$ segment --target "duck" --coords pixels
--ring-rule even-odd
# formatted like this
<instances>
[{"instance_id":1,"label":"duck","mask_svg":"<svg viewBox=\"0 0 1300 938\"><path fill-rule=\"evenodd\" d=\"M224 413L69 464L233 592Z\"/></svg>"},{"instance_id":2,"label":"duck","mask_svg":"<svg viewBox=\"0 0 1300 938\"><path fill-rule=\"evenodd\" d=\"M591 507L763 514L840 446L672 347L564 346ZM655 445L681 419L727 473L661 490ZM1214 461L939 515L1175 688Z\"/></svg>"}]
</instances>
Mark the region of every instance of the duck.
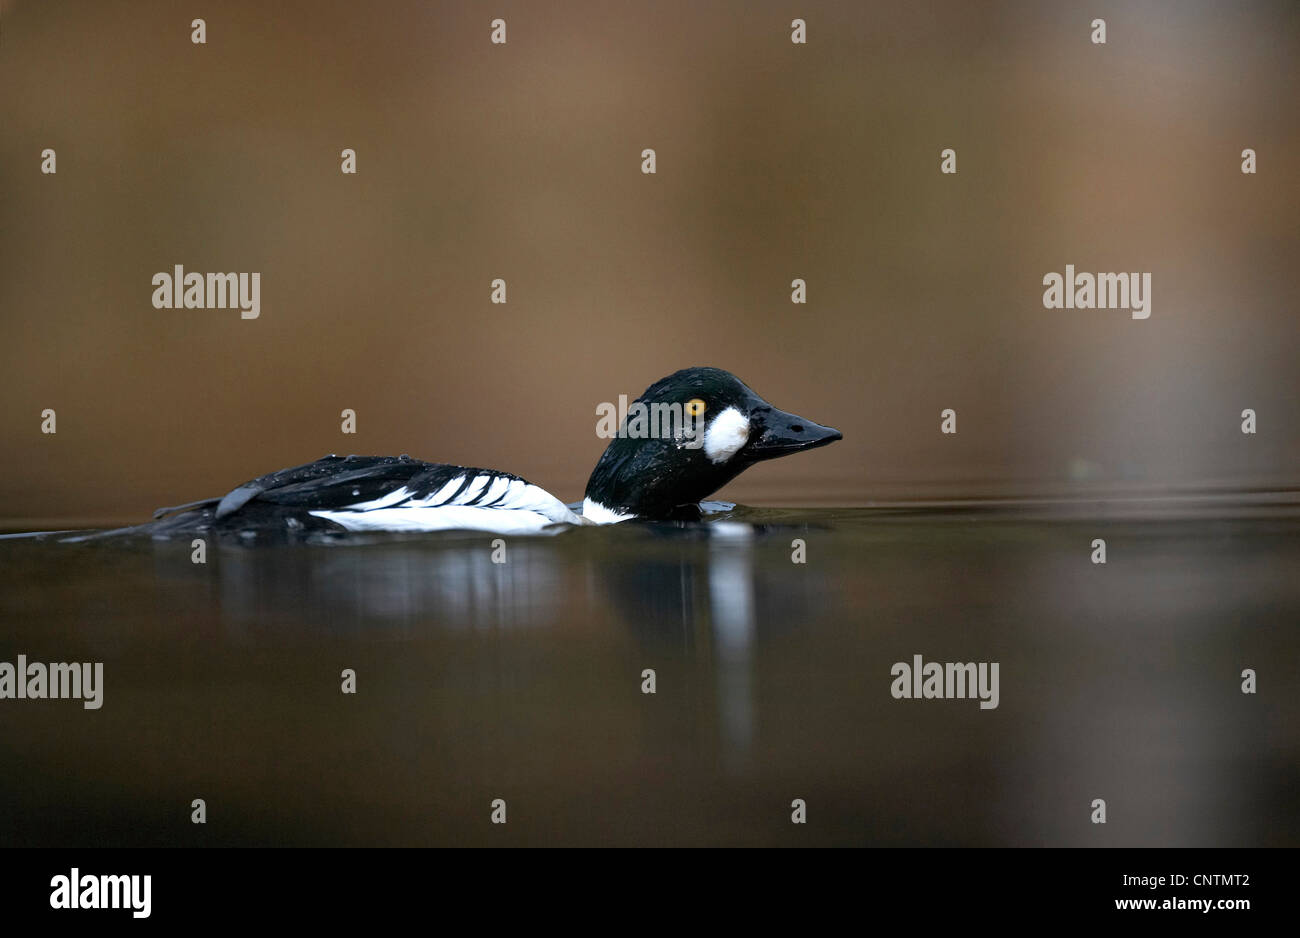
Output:
<instances>
[{"instance_id":1,"label":"duck","mask_svg":"<svg viewBox=\"0 0 1300 938\"><path fill-rule=\"evenodd\" d=\"M347 532L424 532L462 530L512 534L552 533L575 526L616 524L628 521L696 521L702 518L701 502L754 464L821 447L843 438L840 431L774 407L729 371L714 367L690 367L655 381L635 400L595 466L580 503L567 504L538 485L510 472L422 461L408 456L329 456L259 476L220 496L158 510L151 525L138 526L157 536L211 532L255 539L260 535L343 534ZM631 415L646 413L678 416L648 429Z\"/></svg>"}]
</instances>

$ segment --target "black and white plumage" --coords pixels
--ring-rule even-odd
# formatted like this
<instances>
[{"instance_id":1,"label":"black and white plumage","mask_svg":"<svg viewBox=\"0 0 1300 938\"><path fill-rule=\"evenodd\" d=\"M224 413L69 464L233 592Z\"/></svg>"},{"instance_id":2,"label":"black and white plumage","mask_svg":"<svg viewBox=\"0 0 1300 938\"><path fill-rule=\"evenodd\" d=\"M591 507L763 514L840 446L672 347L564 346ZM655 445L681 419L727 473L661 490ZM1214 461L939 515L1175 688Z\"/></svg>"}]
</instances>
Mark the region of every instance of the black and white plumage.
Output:
<instances>
[{"instance_id":1,"label":"black and white plumage","mask_svg":"<svg viewBox=\"0 0 1300 938\"><path fill-rule=\"evenodd\" d=\"M330 456L306 464L269 473L241 485L219 499L212 499L158 512L203 512L216 530L235 528L255 520L258 527L277 521L289 527L359 531L417 532L447 530L480 530L511 534L535 533L555 524L581 524L583 520L548 492L515 475L494 470L426 462L408 457Z\"/></svg>"},{"instance_id":2,"label":"black and white plumage","mask_svg":"<svg viewBox=\"0 0 1300 938\"><path fill-rule=\"evenodd\" d=\"M426 462L408 457L332 456L258 477L223 495L156 512L154 523L129 530L165 537L210 532L258 542L308 535L376 531L405 532L472 530L511 534L552 532L567 525L614 523L630 519L699 519L699 503L754 463L825 445L841 438L840 432L775 408L729 372L714 368L688 368L655 382L632 404L668 408L692 415L692 423L672 426L672 432L648 436L626 432L627 420L607 446L588 482L580 516L544 489L508 472Z\"/></svg>"}]
</instances>

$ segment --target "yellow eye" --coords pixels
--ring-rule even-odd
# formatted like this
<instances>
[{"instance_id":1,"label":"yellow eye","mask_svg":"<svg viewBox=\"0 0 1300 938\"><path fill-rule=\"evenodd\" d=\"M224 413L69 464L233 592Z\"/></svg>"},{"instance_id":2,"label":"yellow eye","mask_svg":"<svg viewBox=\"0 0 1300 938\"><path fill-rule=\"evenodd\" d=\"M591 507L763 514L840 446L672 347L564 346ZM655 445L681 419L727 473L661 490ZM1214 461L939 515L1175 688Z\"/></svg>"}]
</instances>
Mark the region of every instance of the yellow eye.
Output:
<instances>
[{"instance_id":1,"label":"yellow eye","mask_svg":"<svg viewBox=\"0 0 1300 938\"><path fill-rule=\"evenodd\" d=\"M700 417L704 412L706 406L704 400L696 398L689 401L685 406L686 414L692 417Z\"/></svg>"}]
</instances>

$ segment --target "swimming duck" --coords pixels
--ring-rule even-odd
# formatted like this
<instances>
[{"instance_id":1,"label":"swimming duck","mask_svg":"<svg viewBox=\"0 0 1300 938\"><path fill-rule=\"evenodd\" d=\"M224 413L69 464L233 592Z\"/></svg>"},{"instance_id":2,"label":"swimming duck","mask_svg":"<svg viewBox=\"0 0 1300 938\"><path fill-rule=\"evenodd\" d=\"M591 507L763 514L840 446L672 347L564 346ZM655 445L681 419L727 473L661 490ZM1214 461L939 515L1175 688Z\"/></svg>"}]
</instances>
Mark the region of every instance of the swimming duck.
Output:
<instances>
[{"instance_id":1,"label":"swimming duck","mask_svg":"<svg viewBox=\"0 0 1300 938\"><path fill-rule=\"evenodd\" d=\"M608 524L634 519L671 520L700 518L699 503L755 463L823 446L843 437L839 431L777 409L726 370L698 366L679 371L652 384L634 403L629 412L680 415L647 435L626 419L603 453L588 482L580 514L543 489L512 473L426 462L409 457L331 456L255 478L222 496L156 511L155 534L208 530L243 533L269 529L292 532L480 530L506 534L538 533L555 525Z\"/></svg>"}]
</instances>

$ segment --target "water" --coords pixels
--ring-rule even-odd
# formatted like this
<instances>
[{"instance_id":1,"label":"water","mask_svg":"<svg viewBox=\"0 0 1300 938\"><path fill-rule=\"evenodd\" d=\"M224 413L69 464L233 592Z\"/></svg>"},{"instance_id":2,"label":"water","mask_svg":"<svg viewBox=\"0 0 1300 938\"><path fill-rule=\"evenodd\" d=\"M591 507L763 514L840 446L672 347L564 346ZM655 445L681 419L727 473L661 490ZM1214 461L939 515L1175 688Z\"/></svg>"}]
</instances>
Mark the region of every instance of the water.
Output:
<instances>
[{"instance_id":1,"label":"water","mask_svg":"<svg viewBox=\"0 0 1300 938\"><path fill-rule=\"evenodd\" d=\"M457 534L255 549L211 544L205 566L192 563L190 544L132 539L74 545L0 539L0 660L104 661L104 707L90 712L74 701L0 700L0 844L85 845L837 844L842 845L1293 845L1300 841L1300 724L1296 692L1300 651L1300 511L1289 494L1184 501L952 503L855 509L737 510L705 525L624 525L506 541L504 564L493 563L492 535ZM890 667L920 654L926 661L999 662L999 706L981 710L978 700L894 700ZM1259 694L1240 693L1242 669L1258 670ZM206 800L208 824L189 823L194 798ZM507 801L507 825L489 823L495 798ZM342 669L356 670L357 694L340 693ZM793 799L806 801L808 824L790 823ZM1089 823L1095 798L1106 800L1107 824ZM1106 540L1107 564L1091 563L1093 539ZM654 669L658 693L642 694L643 670ZM807 563L792 563L793 540L804 540Z\"/></svg>"}]
</instances>

